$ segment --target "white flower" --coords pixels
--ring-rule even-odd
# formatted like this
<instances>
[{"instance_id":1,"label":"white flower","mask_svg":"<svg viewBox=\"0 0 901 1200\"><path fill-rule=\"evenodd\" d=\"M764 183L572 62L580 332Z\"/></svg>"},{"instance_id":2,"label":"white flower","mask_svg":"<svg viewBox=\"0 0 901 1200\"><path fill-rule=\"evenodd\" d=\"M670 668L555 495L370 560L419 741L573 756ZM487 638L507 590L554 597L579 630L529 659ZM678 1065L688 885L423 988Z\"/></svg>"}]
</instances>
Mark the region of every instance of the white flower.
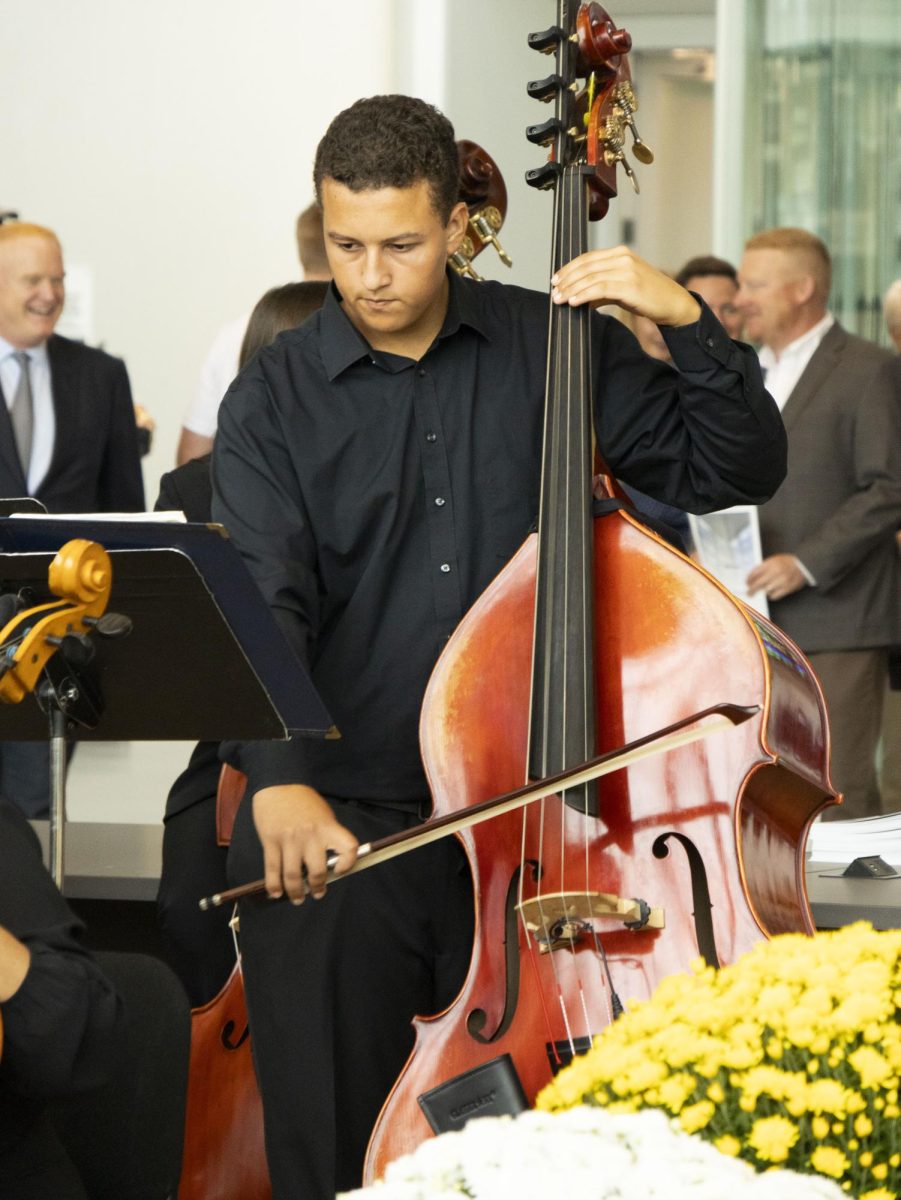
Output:
<instances>
[{"instance_id":1,"label":"white flower","mask_svg":"<svg viewBox=\"0 0 901 1200\"><path fill-rule=\"evenodd\" d=\"M488 1117L471 1120L464 1130L429 1139L414 1152L389 1165L384 1180L371 1188L345 1194L345 1200L457 1200L461 1195L476 1200L495 1200L512 1192L521 1200L545 1200L549 1194L565 1194L569 1200L727 1200L842 1200L844 1194L836 1184L820 1176L775 1169L759 1176L747 1162L724 1156L702 1139L685 1134L660 1110L646 1110L633 1115L613 1114L604 1109L583 1106L556 1113L530 1111L516 1118Z\"/></svg>"}]
</instances>

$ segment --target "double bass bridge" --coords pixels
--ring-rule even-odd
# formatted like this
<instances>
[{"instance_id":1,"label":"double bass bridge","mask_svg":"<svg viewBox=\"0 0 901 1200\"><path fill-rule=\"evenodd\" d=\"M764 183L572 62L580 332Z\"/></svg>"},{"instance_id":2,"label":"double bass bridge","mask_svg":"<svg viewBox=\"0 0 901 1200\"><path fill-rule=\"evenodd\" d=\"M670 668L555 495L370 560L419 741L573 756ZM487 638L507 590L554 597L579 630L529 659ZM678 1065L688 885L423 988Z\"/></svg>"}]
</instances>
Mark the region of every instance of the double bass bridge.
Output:
<instances>
[{"instance_id":1,"label":"double bass bridge","mask_svg":"<svg viewBox=\"0 0 901 1200\"><path fill-rule=\"evenodd\" d=\"M542 953L568 948L608 926L612 918L629 930L662 929L666 926L663 908L651 906L642 899L620 897L610 892L563 892L541 894L517 904L517 908L528 931L535 939Z\"/></svg>"}]
</instances>

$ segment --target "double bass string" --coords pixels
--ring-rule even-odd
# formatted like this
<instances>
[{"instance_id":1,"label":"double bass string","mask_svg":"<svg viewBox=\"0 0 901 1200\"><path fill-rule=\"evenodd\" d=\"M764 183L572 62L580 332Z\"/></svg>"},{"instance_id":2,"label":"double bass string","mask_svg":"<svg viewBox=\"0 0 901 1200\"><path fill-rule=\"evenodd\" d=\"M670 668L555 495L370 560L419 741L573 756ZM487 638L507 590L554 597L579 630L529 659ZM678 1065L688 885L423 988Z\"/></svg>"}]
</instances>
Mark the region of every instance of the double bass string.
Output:
<instances>
[{"instance_id":1,"label":"double bass string","mask_svg":"<svg viewBox=\"0 0 901 1200\"><path fill-rule=\"evenodd\" d=\"M536 569L532 688L527 754L527 775L545 777L550 764L550 702L551 674L546 664L551 643L554 615L551 604L543 605L538 600L544 593L545 572L552 571L556 555L555 531L549 521L550 504L555 493L559 494L558 455L551 455L551 447L559 444L559 405L552 401L560 392L562 315L552 300L549 304L545 391L546 403L543 436L538 538L539 546ZM530 869L526 859L527 836L531 813L522 813L522 835L518 887L518 903L523 936L535 986L541 1001L548 1044L557 1058L550 1016L547 1006L535 941L522 908L526 875ZM561 263L561 214L560 191L563 178L558 178L552 216L551 275ZM535 818L538 822L538 910L542 929L547 930L547 921L541 899L540 865L543 860L545 818L548 800L541 798ZM559 91L554 102L559 131L556 140L556 162L564 162L565 99ZM567 0L557 0L558 26L565 29ZM573 53L572 47L557 46L558 70L563 68L562 58ZM553 972L559 1001L562 993L556 965L551 954ZM536 739L535 710L541 711ZM564 1021L568 1027L564 1005Z\"/></svg>"},{"instance_id":2,"label":"double bass string","mask_svg":"<svg viewBox=\"0 0 901 1200\"><path fill-rule=\"evenodd\" d=\"M535 655L550 655L552 646L563 653L557 674L549 670L536 673L541 682L541 770L561 765L573 751L571 729L576 735L576 753L587 754L594 748L593 707L590 698L592 656L584 649L591 646L593 614L591 579L591 421L586 399L590 394L590 361L587 342L590 316L584 309L550 305L549 351L540 533L539 579L560 572L563 586L542 610L536 603ZM587 220L587 189L580 169L569 167L560 172L554 209L553 269L576 256L585 247ZM535 816L524 814L519 889L521 902L526 872L526 822L538 820L538 863L543 863L548 810L544 801ZM549 963L569 1051L575 1053L572 1016L568 1010L555 952L549 949ZM576 955L575 925L567 923L564 927L576 973L583 1028L593 1028L582 982L582 964ZM566 890L566 807L558 800L560 828L560 888ZM542 900L540 879L536 895L539 932L550 947L553 933ZM541 987L541 975L536 957L534 933L522 921L537 986ZM583 822L585 893L589 892L588 822ZM552 752L551 720L557 720L557 750ZM554 630L566 632L561 646ZM563 756L558 765L553 753Z\"/></svg>"}]
</instances>

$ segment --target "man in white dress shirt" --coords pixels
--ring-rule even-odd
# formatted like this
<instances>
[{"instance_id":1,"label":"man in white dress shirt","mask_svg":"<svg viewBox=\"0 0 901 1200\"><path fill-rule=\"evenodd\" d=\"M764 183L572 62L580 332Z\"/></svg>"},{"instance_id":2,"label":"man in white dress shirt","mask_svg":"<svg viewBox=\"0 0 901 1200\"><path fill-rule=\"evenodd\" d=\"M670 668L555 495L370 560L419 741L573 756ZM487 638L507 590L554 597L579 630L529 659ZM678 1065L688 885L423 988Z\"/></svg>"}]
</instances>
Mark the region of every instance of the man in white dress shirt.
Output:
<instances>
[{"instance_id":1,"label":"man in white dress shirt","mask_svg":"<svg viewBox=\"0 0 901 1200\"><path fill-rule=\"evenodd\" d=\"M804 650L821 682L830 712L833 783L846 795L843 808L830 810L827 819L875 815L882 811L875 764L890 646L899 641L901 571L893 537L901 522L901 406L891 353L844 331L827 309L832 273L829 253L820 239L801 229L783 228L758 233L747 242L740 268L737 304L743 316L748 339L759 344L766 385L782 411L789 442L788 476L775 497L759 509L764 560L748 575L748 590L765 590L773 618Z\"/></svg>"}]
</instances>

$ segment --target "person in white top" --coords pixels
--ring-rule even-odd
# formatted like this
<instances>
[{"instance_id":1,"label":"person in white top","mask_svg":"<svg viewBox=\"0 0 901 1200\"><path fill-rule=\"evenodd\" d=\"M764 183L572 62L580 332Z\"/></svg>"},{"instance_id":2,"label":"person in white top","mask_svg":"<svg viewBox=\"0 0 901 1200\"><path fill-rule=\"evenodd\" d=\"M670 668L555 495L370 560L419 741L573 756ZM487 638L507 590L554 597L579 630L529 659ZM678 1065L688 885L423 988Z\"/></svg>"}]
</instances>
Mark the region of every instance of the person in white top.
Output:
<instances>
[{"instance_id":1,"label":"person in white top","mask_svg":"<svg viewBox=\"0 0 901 1200\"><path fill-rule=\"evenodd\" d=\"M825 819L874 815L882 811L875 760L887 674L889 648L901 638L900 572L894 537L901 523L901 406L893 354L845 331L827 310L832 268L828 250L820 239L802 229L782 228L758 233L747 242L739 271L738 305L748 339L758 344L767 387L782 410L788 436L789 462L787 478L773 499L759 509L763 561L747 576L748 591L765 590L773 619L801 646L821 682L830 712L832 780L845 797L844 807L830 810Z\"/></svg>"},{"instance_id":2,"label":"person in white top","mask_svg":"<svg viewBox=\"0 0 901 1200\"><path fill-rule=\"evenodd\" d=\"M176 454L177 466L209 453L214 442L219 404L238 371L239 354L250 316L249 311L230 321L219 330L207 354L202 367L196 395L185 415ZM314 201L298 215L295 231L303 281L328 281L331 277L323 240L321 211Z\"/></svg>"}]
</instances>

